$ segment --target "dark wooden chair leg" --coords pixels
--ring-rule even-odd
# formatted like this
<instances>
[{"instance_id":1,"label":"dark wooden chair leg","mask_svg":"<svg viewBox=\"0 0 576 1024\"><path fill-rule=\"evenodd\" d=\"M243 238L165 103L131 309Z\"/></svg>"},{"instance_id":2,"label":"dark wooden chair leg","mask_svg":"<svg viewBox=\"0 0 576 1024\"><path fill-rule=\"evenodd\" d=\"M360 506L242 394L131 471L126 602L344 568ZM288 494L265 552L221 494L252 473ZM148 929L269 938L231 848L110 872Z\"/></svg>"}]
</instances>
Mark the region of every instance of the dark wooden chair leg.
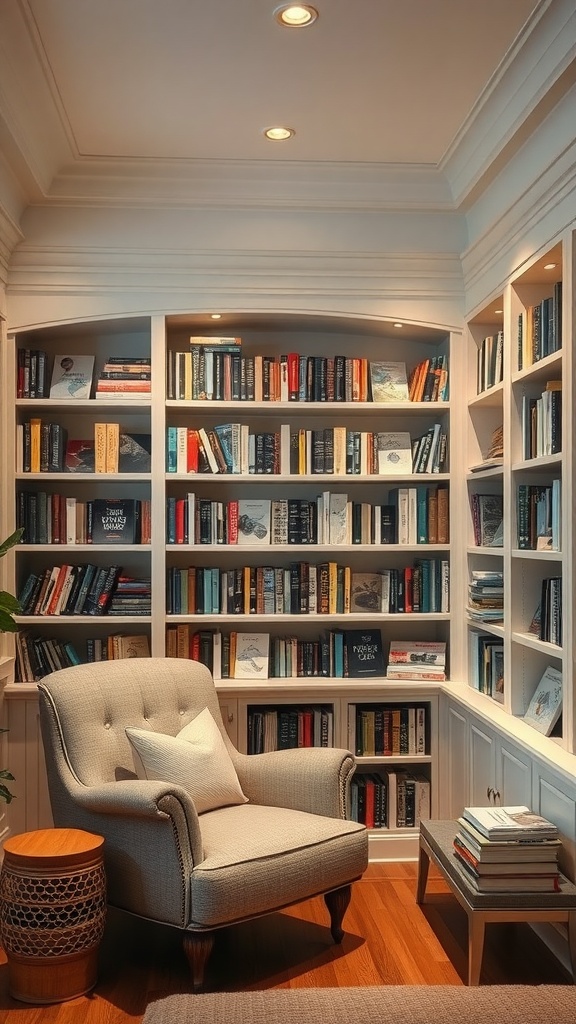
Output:
<instances>
[{"instance_id":1,"label":"dark wooden chair leg","mask_svg":"<svg viewBox=\"0 0 576 1024\"><path fill-rule=\"evenodd\" d=\"M330 924L331 932L334 942L339 944L342 940L344 933L342 926L343 919L351 898L351 884L324 894L324 899L330 915L331 925Z\"/></svg>"},{"instance_id":2,"label":"dark wooden chair leg","mask_svg":"<svg viewBox=\"0 0 576 1024\"><path fill-rule=\"evenodd\" d=\"M214 944L215 936L213 932L185 932L183 936L183 948L189 964L192 977L192 988L194 992L203 991L205 968Z\"/></svg>"}]
</instances>

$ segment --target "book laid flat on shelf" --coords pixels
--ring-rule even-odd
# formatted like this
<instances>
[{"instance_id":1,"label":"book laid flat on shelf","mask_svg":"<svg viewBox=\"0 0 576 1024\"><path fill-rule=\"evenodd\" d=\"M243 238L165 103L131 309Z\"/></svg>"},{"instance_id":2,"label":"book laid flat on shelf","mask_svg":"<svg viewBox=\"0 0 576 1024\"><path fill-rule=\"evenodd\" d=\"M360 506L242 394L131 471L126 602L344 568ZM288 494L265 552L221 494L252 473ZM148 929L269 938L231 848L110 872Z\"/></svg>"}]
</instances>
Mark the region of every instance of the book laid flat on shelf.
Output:
<instances>
[{"instance_id":1,"label":"book laid flat on shelf","mask_svg":"<svg viewBox=\"0 0 576 1024\"><path fill-rule=\"evenodd\" d=\"M89 399L90 395L94 365L94 356L84 355L56 355L55 359L50 388L50 399Z\"/></svg>"},{"instance_id":2,"label":"book laid flat on shelf","mask_svg":"<svg viewBox=\"0 0 576 1024\"><path fill-rule=\"evenodd\" d=\"M515 805L506 807L496 806L474 807L465 807L463 813L464 820L471 823L477 830L491 840L507 840L530 841L557 838L559 833L557 826L543 816L523 805Z\"/></svg>"},{"instance_id":3,"label":"book laid flat on shelf","mask_svg":"<svg viewBox=\"0 0 576 1024\"><path fill-rule=\"evenodd\" d=\"M383 361L370 361L370 377L372 400L377 403L396 402L409 402L409 397L406 367L405 362Z\"/></svg>"},{"instance_id":4,"label":"book laid flat on shelf","mask_svg":"<svg viewBox=\"0 0 576 1024\"><path fill-rule=\"evenodd\" d=\"M270 635L266 633L254 633L238 632L233 634L234 655L233 672L233 679L268 679L269 648Z\"/></svg>"},{"instance_id":5,"label":"book laid flat on shelf","mask_svg":"<svg viewBox=\"0 0 576 1024\"><path fill-rule=\"evenodd\" d=\"M139 542L140 535L139 522L139 500L125 498L121 499L94 499L92 503L91 543L96 544L134 544Z\"/></svg>"},{"instance_id":6,"label":"book laid flat on shelf","mask_svg":"<svg viewBox=\"0 0 576 1024\"><path fill-rule=\"evenodd\" d=\"M548 666L544 672L538 684L524 716L524 721L548 737L559 718L562 710L562 696L563 692L562 673L552 666Z\"/></svg>"},{"instance_id":7,"label":"book laid flat on shelf","mask_svg":"<svg viewBox=\"0 0 576 1024\"><path fill-rule=\"evenodd\" d=\"M412 474L412 451L411 436L409 432L378 432L377 437L377 456L378 474L391 476Z\"/></svg>"},{"instance_id":8,"label":"book laid flat on shelf","mask_svg":"<svg viewBox=\"0 0 576 1024\"><path fill-rule=\"evenodd\" d=\"M344 630L344 641L347 659L347 675L352 678L363 678L375 676L384 676L384 660L381 634L379 630Z\"/></svg>"}]
</instances>

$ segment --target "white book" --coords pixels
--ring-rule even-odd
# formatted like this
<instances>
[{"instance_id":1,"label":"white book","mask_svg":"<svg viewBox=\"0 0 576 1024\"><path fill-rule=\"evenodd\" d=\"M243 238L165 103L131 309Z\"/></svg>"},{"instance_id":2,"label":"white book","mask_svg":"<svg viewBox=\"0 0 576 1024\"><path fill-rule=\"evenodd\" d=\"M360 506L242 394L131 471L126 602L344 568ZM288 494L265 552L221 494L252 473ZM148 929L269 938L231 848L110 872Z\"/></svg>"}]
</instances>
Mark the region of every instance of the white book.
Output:
<instances>
[{"instance_id":1,"label":"white book","mask_svg":"<svg viewBox=\"0 0 576 1024\"><path fill-rule=\"evenodd\" d=\"M218 631L216 631L213 636L213 658L212 675L214 680L221 680L222 676L222 634Z\"/></svg>"},{"instance_id":2,"label":"white book","mask_svg":"<svg viewBox=\"0 0 576 1024\"><path fill-rule=\"evenodd\" d=\"M288 542L288 499L271 499L271 544L276 545L286 545Z\"/></svg>"},{"instance_id":3,"label":"white book","mask_svg":"<svg viewBox=\"0 0 576 1024\"><path fill-rule=\"evenodd\" d=\"M269 545L271 541L271 499L238 499L238 545Z\"/></svg>"},{"instance_id":4,"label":"white book","mask_svg":"<svg viewBox=\"0 0 576 1024\"><path fill-rule=\"evenodd\" d=\"M187 492L187 515L188 529L187 544L196 544L195 528L196 518L196 497L194 492Z\"/></svg>"},{"instance_id":5,"label":"white book","mask_svg":"<svg viewBox=\"0 0 576 1024\"><path fill-rule=\"evenodd\" d=\"M417 544L417 491L416 487L410 487L408 490L408 539L407 543L413 545Z\"/></svg>"},{"instance_id":6,"label":"white book","mask_svg":"<svg viewBox=\"0 0 576 1024\"><path fill-rule=\"evenodd\" d=\"M237 632L236 637L236 646L234 666L234 679L268 679L269 645L270 637L269 633L257 633Z\"/></svg>"},{"instance_id":7,"label":"white book","mask_svg":"<svg viewBox=\"0 0 576 1024\"><path fill-rule=\"evenodd\" d=\"M65 606L69 596L71 588L75 578L72 565L68 565L66 568L66 573L54 610L53 614L57 615L61 614L62 610Z\"/></svg>"},{"instance_id":8,"label":"white book","mask_svg":"<svg viewBox=\"0 0 576 1024\"><path fill-rule=\"evenodd\" d=\"M376 434L378 459L378 474L389 476L406 475L412 473L412 452L411 437L409 432L380 432Z\"/></svg>"},{"instance_id":9,"label":"white book","mask_svg":"<svg viewBox=\"0 0 576 1024\"><path fill-rule=\"evenodd\" d=\"M92 385L92 378L95 359L94 355L55 355L50 390L50 399L89 399Z\"/></svg>"},{"instance_id":10,"label":"white book","mask_svg":"<svg viewBox=\"0 0 576 1024\"><path fill-rule=\"evenodd\" d=\"M524 721L543 734L549 736L562 711L563 687L563 680L561 671L552 666L547 666L534 692L524 716Z\"/></svg>"},{"instance_id":11,"label":"white book","mask_svg":"<svg viewBox=\"0 0 576 1024\"><path fill-rule=\"evenodd\" d=\"M76 497L66 496L66 543L69 545L73 545L77 543L76 523L76 505L77 501Z\"/></svg>"},{"instance_id":12,"label":"white book","mask_svg":"<svg viewBox=\"0 0 576 1024\"><path fill-rule=\"evenodd\" d=\"M280 427L280 474L285 475L290 475L290 424L286 424L282 423Z\"/></svg>"},{"instance_id":13,"label":"white book","mask_svg":"<svg viewBox=\"0 0 576 1024\"><path fill-rule=\"evenodd\" d=\"M373 401L378 403L395 402L409 402L409 393L407 380L406 363L397 361L370 361L370 378Z\"/></svg>"},{"instance_id":14,"label":"white book","mask_svg":"<svg viewBox=\"0 0 576 1024\"><path fill-rule=\"evenodd\" d=\"M337 493L332 493L329 496L329 542L332 545L341 545L347 543L348 533L348 498L347 494Z\"/></svg>"},{"instance_id":15,"label":"white book","mask_svg":"<svg viewBox=\"0 0 576 1024\"><path fill-rule=\"evenodd\" d=\"M202 426L198 430L198 434L208 461L211 471L215 474L219 473L219 466L210 444L206 430Z\"/></svg>"},{"instance_id":16,"label":"white book","mask_svg":"<svg viewBox=\"0 0 576 1024\"><path fill-rule=\"evenodd\" d=\"M176 427L176 455L177 461L176 472L180 474L187 474L187 456L188 434L187 427Z\"/></svg>"}]
</instances>

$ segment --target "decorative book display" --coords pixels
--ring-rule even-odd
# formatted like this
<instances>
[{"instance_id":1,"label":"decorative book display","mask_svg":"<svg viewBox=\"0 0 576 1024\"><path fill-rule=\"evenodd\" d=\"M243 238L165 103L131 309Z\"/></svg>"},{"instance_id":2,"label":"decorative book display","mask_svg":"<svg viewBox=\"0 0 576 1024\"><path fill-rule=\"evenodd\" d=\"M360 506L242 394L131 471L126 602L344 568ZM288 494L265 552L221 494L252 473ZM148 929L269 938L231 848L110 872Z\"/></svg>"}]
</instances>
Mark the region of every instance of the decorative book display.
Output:
<instances>
[{"instance_id":1,"label":"decorative book display","mask_svg":"<svg viewBox=\"0 0 576 1024\"><path fill-rule=\"evenodd\" d=\"M271 541L270 527L271 523L271 499L238 499L237 541L238 545L269 545Z\"/></svg>"},{"instance_id":2,"label":"decorative book display","mask_svg":"<svg viewBox=\"0 0 576 1024\"><path fill-rule=\"evenodd\" d=\"M91 542L95 544L135 544L140 542L140 502L135 499L122 498L124 499L94 499L92 503L92 521L90 535Z\"/></svg>"},{"instance_id":3,"label":"decorative book display","mask_svg":"<svg viewBox=\"0 0 576 1024\"><path fill-rule=\"evenodd\" d=\"M475 546L492 547L501 547L503 543L503 499L502 494L490 494L470 493L470 500Z\"/></svg>"},{"instance_id":4,"label":"decorative book display","mask_svg":"<svg viewBox=\"0 0 576 1024\"><path fill-rule=\"evenodd\" d=\"M375 403L398 402L409 402L409 395L406 368L405 362L383 361L370 361L370 379L372 399Z\"/></svg>"},{"instance_id":5,"label":"decorative book display","mask_svg":"<svg viewBox=\"0 0 576 1024\"><path fill-rule=\"evenodd\" d=\"M379 630L344 630L344 644L346 655L346 676L353 678L362 678L384 676L384 660L381 634Z\"/></svg>"},{"instance_id":6,"label":"decorative book display","mask_svg":"<svg viewBox=\"0 0 576 1024\"><path fill-rule=\"evenodd\" d=\"M231 635L231 678L240 679L268 679L268 670L270 637L269 633L256 633L236 632Z\"/></svg>"},{"instance_id":7,"label":"decorative book display","mask_svg":"<svg viewBox=\"0 0 576 1024\"><path fill-rule=\"evenodd\" d=\"M439 641L391 641L386 675L387 679L442 681L446 679L446 643Z\"/></svg>"},{"instance_id":8,"label":"decorative book display","mask_svg":"<svg viewBox=\"0 0 576 1024\"><path fill-rule=\"evenodd\" d=\"M89 399L91 390L95 356L85 355L55 355L49 398L54 399Z\"/></svg>"},{"instance_id":9,"label":"decorative book display","mask_svg":"<svg viewBox=\"0 0 576 1024\"><path fill-rule=\"evenodd\" d=\"M544 672L538 684L524 716L524 721L546 736L550 735L562 712L563 683L561 671L552 666L548 666Z\"/></svg>"},{"instance_id":10,"label":"decorative book display","mask_svg":"<svg viewBox=\"0 0 576 1024\"><path fill-rule=\"evenodd\" d=\"M410 432L380 432L377 436L378 464L378 474L383 475L395 475L412 474L412 446Z\"/></svg>"}]
</instances>

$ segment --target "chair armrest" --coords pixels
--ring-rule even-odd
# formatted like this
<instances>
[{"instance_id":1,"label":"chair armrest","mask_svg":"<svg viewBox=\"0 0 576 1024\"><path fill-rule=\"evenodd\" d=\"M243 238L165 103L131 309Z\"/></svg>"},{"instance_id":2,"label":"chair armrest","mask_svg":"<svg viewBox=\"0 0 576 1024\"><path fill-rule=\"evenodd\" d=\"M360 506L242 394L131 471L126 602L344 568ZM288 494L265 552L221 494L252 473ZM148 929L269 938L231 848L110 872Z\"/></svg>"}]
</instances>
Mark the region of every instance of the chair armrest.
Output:
<instances>
[{"instance_id":1,"label":"chair armrest","mask_svg":"<svg viewBox=\"0 0 576 1024\"><path fill-rule=\"evenodd\" d=\"M331 817L345 818L349 783L355 768L354 756L348 751L336 748L306 747L246 756L234 751L234 761L243 791L250 801L257 804L285 807Z\"/></svg>"},{"instance_id":2,"label":"chair armrest","mask_svg":"<svg viewBox=\"0 0 576 1024\"><path fill-rule=\"evenodd\" d=\"M198 816L191 797L182 787L161 781L143 780L129 780L88 787L77 784L68 788L74 788L73 798L79 807L85 810L94 819L93 832L109 832L104 823L106 818L161 820L171 819L181 850L190 849L191 867L203 860L203 849Z\"/></svg>"}]
</instances>

